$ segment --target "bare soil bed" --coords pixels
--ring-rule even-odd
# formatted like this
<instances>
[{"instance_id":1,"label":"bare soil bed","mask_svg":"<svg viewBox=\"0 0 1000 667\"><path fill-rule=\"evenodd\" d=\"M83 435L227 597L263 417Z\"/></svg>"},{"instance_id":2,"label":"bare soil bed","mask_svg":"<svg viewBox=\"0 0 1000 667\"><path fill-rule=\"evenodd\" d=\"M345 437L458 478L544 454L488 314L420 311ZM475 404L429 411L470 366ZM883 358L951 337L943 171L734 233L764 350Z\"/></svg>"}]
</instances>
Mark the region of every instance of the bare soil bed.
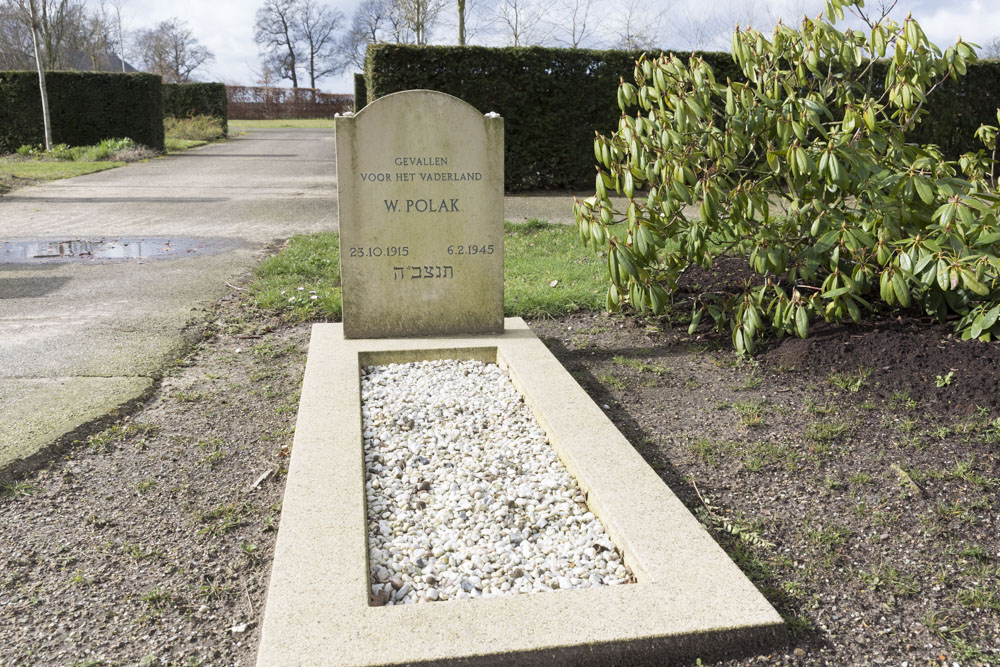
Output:
<instances>
[{"instance_id":1,"label":"bare soil bed","mask_svg":"<svg viewBox=\"0 0 1000 667\"><path fill-rule=\"evenodd\" d=\"M1000 407L996 393L1000 345L954 342L947 328L916 320L886 320L860 326L819 328L811 339L775 343L754 361L740 360L717 338L690 336L666 322L583 314L532 323L532 327L790 623L792 643L768 655L740 657L722 664L897 665L1000 664ZM203 342L169 372L149 404L114 427L70 449L57 461L5 489L0 501L0 665L253 665L310 325L287 325L251 314L236 296L221 303Z\"/></svg>"}]
</instances>

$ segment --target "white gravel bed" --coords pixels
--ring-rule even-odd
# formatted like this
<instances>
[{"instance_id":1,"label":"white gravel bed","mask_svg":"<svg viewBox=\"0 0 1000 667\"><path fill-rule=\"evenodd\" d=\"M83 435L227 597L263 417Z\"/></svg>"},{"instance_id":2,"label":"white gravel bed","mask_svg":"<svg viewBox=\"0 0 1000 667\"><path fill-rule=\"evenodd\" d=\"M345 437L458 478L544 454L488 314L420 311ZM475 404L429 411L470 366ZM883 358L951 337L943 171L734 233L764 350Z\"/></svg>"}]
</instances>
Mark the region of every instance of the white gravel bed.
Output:
<instances>
[{"instance_id":1,"label":"white gravel bed","mask_svg":"<svg viewBox=\"0 0 1000 667\"><path fill-rule=\"evenodd\" d=\"M441 360L365 367L361 383L372 604L387 605L622 584L634 581L600 521L590 512L579 486L567 471L526 404L498 365L472 361Z\"/></svg>"}]
</instances>

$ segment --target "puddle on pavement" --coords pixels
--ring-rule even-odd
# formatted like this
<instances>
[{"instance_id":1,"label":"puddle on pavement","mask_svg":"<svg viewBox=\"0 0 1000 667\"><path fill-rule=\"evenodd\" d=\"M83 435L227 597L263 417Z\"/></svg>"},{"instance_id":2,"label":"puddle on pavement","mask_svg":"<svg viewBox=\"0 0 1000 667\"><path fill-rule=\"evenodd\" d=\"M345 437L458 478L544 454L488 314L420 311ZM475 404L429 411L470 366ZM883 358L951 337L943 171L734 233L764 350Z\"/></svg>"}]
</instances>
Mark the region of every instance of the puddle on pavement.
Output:
<instances>
[{"instance_id":1,"label":"puddle on pavement","mask_svg":"<svg viewBox=\"0 0 1000 667\"><path fill-rule=\"evenodd\" d=\"M107 261L173 259L203 255L219 252L231 244L219 240L200 238L121 238L92 240L36 241L0 242L0 263L45 263L65 261Z\"/></svg>"}]
</instances>

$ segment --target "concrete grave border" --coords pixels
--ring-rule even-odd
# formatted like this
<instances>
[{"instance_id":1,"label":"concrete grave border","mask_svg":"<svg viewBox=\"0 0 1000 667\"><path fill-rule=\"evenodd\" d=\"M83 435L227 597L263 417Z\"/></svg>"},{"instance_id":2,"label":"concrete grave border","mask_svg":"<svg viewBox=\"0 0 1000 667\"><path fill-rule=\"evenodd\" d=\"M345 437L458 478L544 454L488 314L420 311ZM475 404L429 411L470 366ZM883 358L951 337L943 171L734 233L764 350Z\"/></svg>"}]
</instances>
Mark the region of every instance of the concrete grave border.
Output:
<instances>
[{"instance_id":1,"label":"concrete grave border","mask_svg":"<svg viewBox=\"0 0 1000 667\"><path fill-rule=\"evenodd\" d=\"M341 324L317 324L313 328L258 653L257 665L542 664L667 664L680 659L745 653L777 644L785 639L784 621L759 592L520 318L507 318L503 334L432 338L344 339ZM506 368L569 470L575 476L637 580L636 584L385 607L370 607L360 396L361 365L443 358L488 360Z\"/></svg>"}]
</instances>

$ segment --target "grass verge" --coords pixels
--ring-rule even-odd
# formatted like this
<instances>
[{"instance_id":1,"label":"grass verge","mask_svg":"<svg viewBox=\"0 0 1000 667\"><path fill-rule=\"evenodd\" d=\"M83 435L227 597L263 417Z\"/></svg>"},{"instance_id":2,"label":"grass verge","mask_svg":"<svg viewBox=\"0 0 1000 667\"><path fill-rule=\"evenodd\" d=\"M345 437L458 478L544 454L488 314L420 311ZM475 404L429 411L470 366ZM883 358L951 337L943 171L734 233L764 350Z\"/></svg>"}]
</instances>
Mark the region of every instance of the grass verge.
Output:
<instances>
[{"instance_id":1,"label":"grass verge","mask_svg":"<svg viewBox=\"0 0 1000 667\"><path fill-rule=\"evenodd\" d=\"M531 318L550 317L586 310L597 310L603 306L607 279L605 265L578 242L574 228L535 221L522 224L506 223L505 228L505 315ZM338 320L342 317L339 275L339 237L334 232L292 237L280 252L266 260L257 270L249 290L257 309L271 312L291 321L320 320Z\"/></svg>"},{"instance_id":2,"label":"grass verge","mask_svg":"<svg viewBox=\"0 0 1000 667\"><path fill-rule=\"evenodd\" d=\"M182 139L170 137L165 138L165 151L169 154L182 152L189 149L205 145L211 142L203 140Z\"/></svg>"},{"instance_id":3,"label":"grass verge","mask_svg":"<svg viewBox=\"0 0 1000 667\"><path fill-rule=\"evenodd\" d=\"M79 176L122 166L126 162L49 162L0 159L0 195L13 189L43 182Z\"/></svg>"},{"instance_id":4,"label":"grass verge","mask_svg":"<svg viewBox=\"0 0 1000 667\"><path fill-rule=\"evenodd\" d=\"M268 120L238 120L230 119L229 123L232 128L239 128L334 128L334 119L290 119Z\"/></svg>"}]
</instances>

